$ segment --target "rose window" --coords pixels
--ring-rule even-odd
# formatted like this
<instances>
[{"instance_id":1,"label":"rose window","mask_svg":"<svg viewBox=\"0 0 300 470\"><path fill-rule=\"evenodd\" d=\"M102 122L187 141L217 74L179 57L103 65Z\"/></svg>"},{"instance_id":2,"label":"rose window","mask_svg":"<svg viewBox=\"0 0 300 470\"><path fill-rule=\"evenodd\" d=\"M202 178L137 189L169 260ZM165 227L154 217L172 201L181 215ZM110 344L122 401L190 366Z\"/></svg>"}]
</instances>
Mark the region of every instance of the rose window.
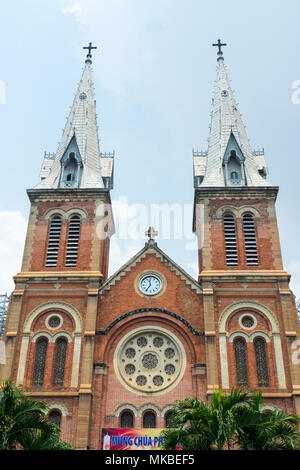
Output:
<instances>
[{"instance_id":1,"label":"rose window","mask_svg":"<svg viewBox=\"0 0 300 470\"><path fill-rule=\"evenodd\" d=\"M130 337L127 336L125 341L118 346L115 356L115 367L117 367L119 378L126 383L126 385L140 392L154 393L164 389L171 385L182 376L183 370L183 356L185 356L182 346L178 344L173 335L158 331L144 330L138 333L132 333Z\"/></svg>"},{"instance_id":2,"label":"rose window","mask_svg":"<svg viewBox=\"0 0 300 470\"><path fill-rule=\"evenodd\" d=\"M143 356L142 362L143 366L147 369L152 369L156 367L158 363L158 359L157 356L151 353L148 353Z\"/></svg>"}]
</instances>

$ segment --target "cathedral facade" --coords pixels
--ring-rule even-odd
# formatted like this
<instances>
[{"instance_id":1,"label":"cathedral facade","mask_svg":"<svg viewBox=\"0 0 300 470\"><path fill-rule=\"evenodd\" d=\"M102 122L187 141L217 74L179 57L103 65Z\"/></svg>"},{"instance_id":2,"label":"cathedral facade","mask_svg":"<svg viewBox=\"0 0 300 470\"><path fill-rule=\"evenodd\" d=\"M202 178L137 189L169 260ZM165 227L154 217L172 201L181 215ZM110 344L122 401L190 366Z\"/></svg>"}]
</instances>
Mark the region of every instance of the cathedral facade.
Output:
<instances>
[{"instance_id":1,"label":"cathedral facade","mask_svg":"<svg viewBox=\"0 0 300 470\"><path fill-rule=\"evenodd\" d=\"M191 396L208 403L214 390L220 388L227 391L238 385L262 391L265 407L278 407L287 412L300 414L300 368L295 357L295 346L299 333L294 295L289 288L290 276L283 268L275 208L278 188L268 182L264 154L251 149L224 64L223 53L219 47L208 151L194 153L194 213L193 228L198 240L199 277L195 280L163 252L156 243L153 228L149 230L145 247L114 274L108 278L109 242L114 230L110 193L113 186L114 155L100 153L97 126L90 49L56 155L45 155L38 185L27 191L31 206L21 271L14 277L15 288L10 297L5 331L6 363L0 366L0 382L9 378L31 396L49 404L49 417L62 428L61 438L78 449L100 449L102 428L165 428L168 424L169 412L174 401Z\"/></svg>"}]
</instances>

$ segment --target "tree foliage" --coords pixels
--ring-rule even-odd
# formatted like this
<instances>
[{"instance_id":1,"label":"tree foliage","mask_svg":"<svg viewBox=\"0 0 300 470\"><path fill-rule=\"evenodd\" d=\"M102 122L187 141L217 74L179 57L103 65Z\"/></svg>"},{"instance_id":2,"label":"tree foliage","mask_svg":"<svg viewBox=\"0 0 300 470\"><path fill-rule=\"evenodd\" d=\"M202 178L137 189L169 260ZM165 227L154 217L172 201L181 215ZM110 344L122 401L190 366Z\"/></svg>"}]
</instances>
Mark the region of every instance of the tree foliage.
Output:
<instances>
[{"instance_id":1,"label":"tree foliage","mask_svg":"<svg viewBox=\"0 0 300 470\"><path fill-rule=\"evenodd\" d=\"M222 390L215 391L210 404L203 403L195 398L188 398L174 403L172 411L171 428L163 431L164 449L175 449L179 442L183 450L228 450L232 449L253 450L299 449L299 434L297 426L299 418L293 415L288 415L279 409L262 411L262 393L253 393L239 389L233 389L230 394L224 394Z\"/></svg>"},{"instance_id":2,"label":"tree foliage","mask_svg":"<svg viewBox=\"0 0 300 470\"><path fill-rule=\"evenodd\" d=\"M23 394L19 388L12 386L10 380L0 386L0 450L13 450L17 449L32 450L65 450L73 448L59 439L60 431L59 427L48 421L47 414L48 408L46 404L35 400Z\"/></svg>"}]
</instances>

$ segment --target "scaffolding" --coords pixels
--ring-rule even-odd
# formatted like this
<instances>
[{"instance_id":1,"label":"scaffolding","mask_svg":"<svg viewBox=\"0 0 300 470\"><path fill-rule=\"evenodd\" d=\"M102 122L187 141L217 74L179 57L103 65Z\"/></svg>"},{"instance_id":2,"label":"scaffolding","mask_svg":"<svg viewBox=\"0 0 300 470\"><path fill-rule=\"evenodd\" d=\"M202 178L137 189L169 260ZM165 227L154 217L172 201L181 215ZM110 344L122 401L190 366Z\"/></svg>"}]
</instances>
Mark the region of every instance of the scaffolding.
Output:
<instances>
[{"instance_id":1,"label":"scaffolding","mask_svg":"<svg viewBox=\"0 0 300 470\"><path fill-rule=\"evenodd\" d=\"M1 295L0 296L0 337L4 332L5 326L7 313L8 303L8 297L6 292L5 294Z\"/></svg>"}]
</instances>

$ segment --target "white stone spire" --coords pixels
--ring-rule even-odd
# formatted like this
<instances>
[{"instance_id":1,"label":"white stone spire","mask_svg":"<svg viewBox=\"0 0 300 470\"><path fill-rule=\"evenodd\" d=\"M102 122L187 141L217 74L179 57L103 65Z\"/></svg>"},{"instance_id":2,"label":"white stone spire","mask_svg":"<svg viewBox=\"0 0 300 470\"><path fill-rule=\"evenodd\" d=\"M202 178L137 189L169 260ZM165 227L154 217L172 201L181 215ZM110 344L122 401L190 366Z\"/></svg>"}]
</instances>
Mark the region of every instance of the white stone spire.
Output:
<instances>
[{"instance_id":1,"label":"white stone spire","mask_svg":"<svg viewBox=\"0 0 300 470\"><path fill-rule=\"evenodd\" d=\"M49 162L47 162L47 171L42 180L35 188L38 189L43 189L65 187L90 188L103 188L104 184L101 173L101 162L97 126L94 94L90 55L86 60L82 75L59 145L53 163L49 170ZM71 161L67 160L71 154ZM66 173L70 173L69 178Z\"/></svg>"},{"instance_id":2,"label":"white stone spire","mask_svg":"<svg viewBox=\"0 0 300 470\"><path fill-rule=\"evenodd\" d=\"M240 114L238 110L237 105L224 64L223 54L219 48L217 71L217 76L215 86L211 118L210 133L208 143L208 151L206 159L205 172L202 173L203 181L197 186L204 187L243 186L270 186L265 177L265 168L261 166L262 155L259 153L260 161L258 161L256 153L252 152L243 122ZM195 157L195 164L199 169L204 162L197 162L201 158ZM195 176L199 171L195 167ZM236 177L236 180L230 178ZM232 154L235 156L231 159Z\"/></svg>"}]
</instances>

